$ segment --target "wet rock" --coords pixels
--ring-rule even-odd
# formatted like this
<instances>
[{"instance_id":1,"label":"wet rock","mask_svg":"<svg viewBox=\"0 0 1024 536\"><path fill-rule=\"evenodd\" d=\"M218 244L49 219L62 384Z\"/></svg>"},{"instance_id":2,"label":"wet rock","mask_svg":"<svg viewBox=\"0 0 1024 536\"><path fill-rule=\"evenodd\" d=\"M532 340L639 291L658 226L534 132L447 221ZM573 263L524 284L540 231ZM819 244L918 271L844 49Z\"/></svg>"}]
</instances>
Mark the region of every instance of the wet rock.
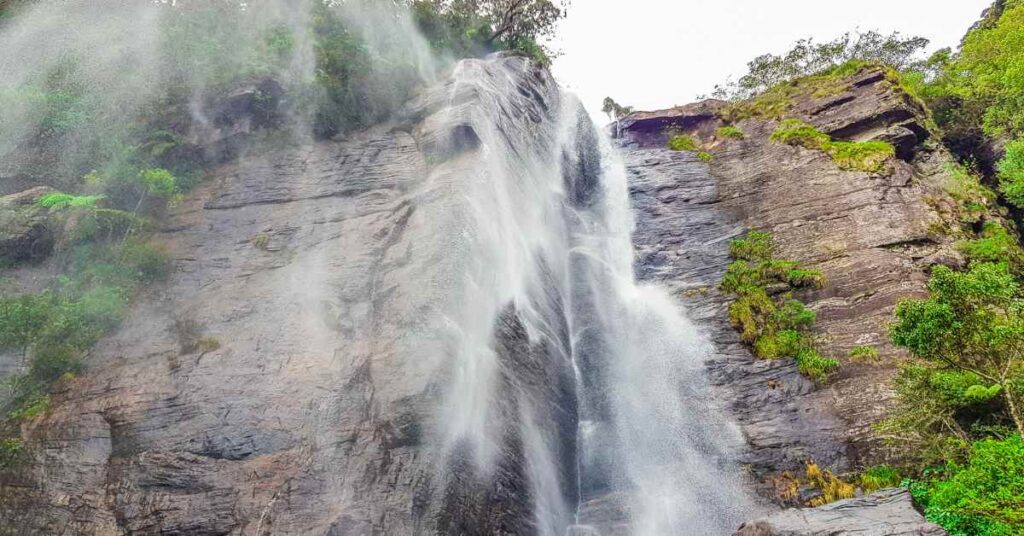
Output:
<instances>
[{"instance_id":1,"label":"wet rock","mask_svg":"<svg viewBox=\"0 0 1024 536\"><path fill-rule=\"evenodd\" d=\"M904 489L885 489L863 497L839 501L815 508L799 509L789 509L760 520L747 523L741 526L734 536L814 536L826 534L836 536L944 536L948 533L940 527L928 522L914 509L909 493Z\"/></svg>"},{"instance_id":2,"label":"wet rock","mask_svg":"<svg viewBox=\"0 0 1024 536\"><path fill-rule=\"evenodd\" d=\"M892 84L881 70L867 69L850 78L844 91L826 98L796 97L789 112L838 138L854 140L882 139L899 144L900 158L891 160L887 171L875 174L840 170L825 153L771 142L775 121L745 120L735 125L746 134L742 140L716 140L703 134L724 124L712 111L722 105L716 101L657 112L637 113L623 120L619 141L627 165L635 218L636 272L641 279L662 282L677 292L690 317L699 321L715 343L716 353L707 364L748 440L747 461L757 476L798 469L807 458L839 472L890 454L872 432L871 425L883 417L894 396L889 386L899 352L888 343L887 328L897 301L924 294L930 264L959 263L951 238L935 237L931 230L951 217L944 206L955 206L946 189L953 180L944 168L952 159L946 152L926 148L925 116L919 104ZM824 354L840 359L841 369L826 385L816 385L799 375L790 360L760 361L753 357L729 324L726 310L731 298L716 290L728 263L728 242L751 229L770 231L776 239L779 258L794 259L823 272L830 282L823 289L796 293L818 314L814 332ZM685 125L715 157L704 163L690 153L668 151L657 129L667 125ZM851 348L861 345L876 346L883 356L879 364L853 363L844 358Z\"/></svg>"},{"instance_id":3,"label":"wet rock","mask_svg":"<svg viewBox=\"0 0 1024 536\"><path fill-rule=\"evenodd\" d=\"M16 193L0 197L0 265L11 265L28 261L38 261L49 255L53 248L55 240L55 234L45 209L35 206L35 202L44 195L53 191L48 187L40 186Z\"/></svg>"}]
</instances>

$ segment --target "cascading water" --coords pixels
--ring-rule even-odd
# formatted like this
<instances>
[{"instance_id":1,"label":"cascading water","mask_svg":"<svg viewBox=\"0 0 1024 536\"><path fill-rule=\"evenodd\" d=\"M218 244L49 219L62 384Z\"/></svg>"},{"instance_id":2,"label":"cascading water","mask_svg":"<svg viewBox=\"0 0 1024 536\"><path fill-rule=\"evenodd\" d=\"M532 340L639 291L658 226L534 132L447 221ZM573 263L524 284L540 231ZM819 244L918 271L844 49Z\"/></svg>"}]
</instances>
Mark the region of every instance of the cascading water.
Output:
<instances>
[{"instance_id":1,"label":"cascading water","mask_svg":"<svg viewBox=\"0 0 1024 536\"><path fill-rule=\"evenodd\" d=\"M89 360L85 377L101 387L68 393L52 423L71 423L34 462L32 506L0 504L0 522L48 533L101 533L135 529L171 534L368 534L713 535L729 533L751 513L732 454L739 434L715 405L702 368L708 346L669 296L656 287L636 285L632 271L631 222L625 171L614 150L572 96L562 93L548 72L522 57L500 56L457 63L445 83L434 83L437 62L409 16L392 2L331 2L379 61L369 73L386 104L407 97L390 82L415 78L429 87L392 122L331 141L312 142L301 105L289 111L296 147L246 151L172 212L164 238L176 243L179 266L156 309L143 306ZM67 145L23 164L10 157L0 164L0 176L64 171L66 187L74 184L93 135L129 139L148 111L163 109L165 85L191 96L189 139L200 145L211 125L203 110L221 68L199 71L175 48L192 12L168 2L113 2L109 6L78 0L42 3L26 11L0 37L9 57L0 58L0 96L22 95L74 58L76 90L94 112L89 120L68 126ZM270 31L288 30L295 43L271 74L299 96L314 67L308 12L276 0L233 11L235 44L213 54L225 65L248 65ZM0 153L21 156L44 114L22 101L0 115ZM170 329L181 318L196 319L225 343L216 356L185 363ZM251 247L272 237L274 248Z\"/></svg>"},{"instance_id":2,"label":"cascading water","mask_svg":"<svg viewBox=\"0 0 1024 536\"><path fill-rule=\"evenodd\" d=\"M462 295L444 315L451 322L455 368L441 424L451 465L445 467L449 490L465 490L468 482L493 482L483 496L496 501L495 490L512 485L519 473L530 488L513 492L516 500L529 499L536 532L543 535L582 534L728 534L751 511L729 452L740 443L738 432L714 406L702 365L709 347L668 295L654 286L638 286L632 271L631 220L624 166L574 98L560 92L547 74L519 58L461 62L448 86L448 109L439 114L453 126L443 147L477 147L478 158L456 172L455 213L461 213L448 256L462 260L453 277L463 280ZM479 534L498 529L473 516L447 528L476 526ZM446 511L459 511L469 500L462 498L447 503Z\"/></svg>"}]
</instances>

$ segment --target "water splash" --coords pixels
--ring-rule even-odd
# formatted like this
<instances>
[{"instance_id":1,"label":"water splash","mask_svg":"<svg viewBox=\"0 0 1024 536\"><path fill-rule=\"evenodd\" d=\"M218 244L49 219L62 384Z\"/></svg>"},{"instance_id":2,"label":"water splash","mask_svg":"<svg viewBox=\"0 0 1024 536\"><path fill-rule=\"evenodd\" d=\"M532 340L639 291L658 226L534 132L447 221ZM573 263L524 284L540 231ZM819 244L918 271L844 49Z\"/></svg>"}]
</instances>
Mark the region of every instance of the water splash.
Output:
<instances>
[{"instance_id":1,"label":"water splash","mask_svg":"<svg viewBox=\"0 0 1024 536\"><path fill-rule=\"evenodd\" d=\"M633 276L632 223L624 166L606 139L595 128L576 99L559 91L549 76L517 58L461 62L445 91L446 110L440 115L451 128L445 147L472 147L474 157L441 166L438 175L457 177L453 185L458 224L447 257L455 259L453 276L464 281L460 297L445 314L452 327L453 375L440 421L448 458L472 456L476 479L507 482L510 465L524 464L538 534L724 534L750 513L732 451L742 443L738 431L714 403L703 366L711 347L661 288L638 285Z\"/></svg>"}]
</instances>

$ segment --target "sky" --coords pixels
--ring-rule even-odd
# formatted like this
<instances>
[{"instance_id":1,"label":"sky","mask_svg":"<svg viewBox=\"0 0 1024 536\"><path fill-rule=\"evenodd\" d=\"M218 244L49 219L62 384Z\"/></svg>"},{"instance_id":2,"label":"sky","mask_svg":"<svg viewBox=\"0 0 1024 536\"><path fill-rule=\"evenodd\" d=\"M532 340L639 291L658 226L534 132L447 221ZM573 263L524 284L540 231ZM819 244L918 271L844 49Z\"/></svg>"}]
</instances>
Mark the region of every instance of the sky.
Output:
<instances>
[{"instance_id":1,"label":"sky","mask_svg":"<svg viewBox=\"0 0 1024 536\"><path fill-rule=\"evenodd\" d=\"M693 102L698 95L710 93L715 84L744 74L746 63L762 53L784 53L798 38L811 37L826 42L849 30L878 30L886 34L893 31L930 38L929 52L947 46L955 47L991 0L705 0L572 0L567 18L562 21L552 47L561 52L552 68L561 85L578 94L592 114L606 120L600 110L602 99L609 95L621 104L643 110L659 109Z\"/></svg>"}]
</instances>

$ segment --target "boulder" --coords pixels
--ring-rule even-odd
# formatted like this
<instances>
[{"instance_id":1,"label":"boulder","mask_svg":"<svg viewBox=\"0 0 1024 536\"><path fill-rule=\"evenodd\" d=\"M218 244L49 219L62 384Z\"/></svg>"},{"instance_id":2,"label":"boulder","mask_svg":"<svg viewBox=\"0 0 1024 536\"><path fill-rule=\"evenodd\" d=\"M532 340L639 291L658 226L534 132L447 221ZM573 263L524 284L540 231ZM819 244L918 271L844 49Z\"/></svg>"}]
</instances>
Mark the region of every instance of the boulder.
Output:
<instances>
[{"instance_id":1,"label":"boulder","mask_svg":"<svg viewBox=\"0 0 1024 536\"><path fill-rule=\"evenodd\" d=\"M800 509L792 508L753 522L743 524L733 536L814 536L819 535L842 536L846 535L869 536L943 536L948 533L937 525L928 522L914 509L909 492L901 487L877 491L867 496L839 501L815 508Z\"/></svg>"},{"instance_id":2,"label":"boulder","mask_svg":"<svg viewBox=\"0 0 1024 536\"><path fill-rule=\"evenodd\" d=\"M53 190L45 186L41 186L13 194L0 197L0 266L40 260L49 255L54 245L54 232L49 224L46 210L36 206L34 201Z\"/></svg>"}]
</instances>

